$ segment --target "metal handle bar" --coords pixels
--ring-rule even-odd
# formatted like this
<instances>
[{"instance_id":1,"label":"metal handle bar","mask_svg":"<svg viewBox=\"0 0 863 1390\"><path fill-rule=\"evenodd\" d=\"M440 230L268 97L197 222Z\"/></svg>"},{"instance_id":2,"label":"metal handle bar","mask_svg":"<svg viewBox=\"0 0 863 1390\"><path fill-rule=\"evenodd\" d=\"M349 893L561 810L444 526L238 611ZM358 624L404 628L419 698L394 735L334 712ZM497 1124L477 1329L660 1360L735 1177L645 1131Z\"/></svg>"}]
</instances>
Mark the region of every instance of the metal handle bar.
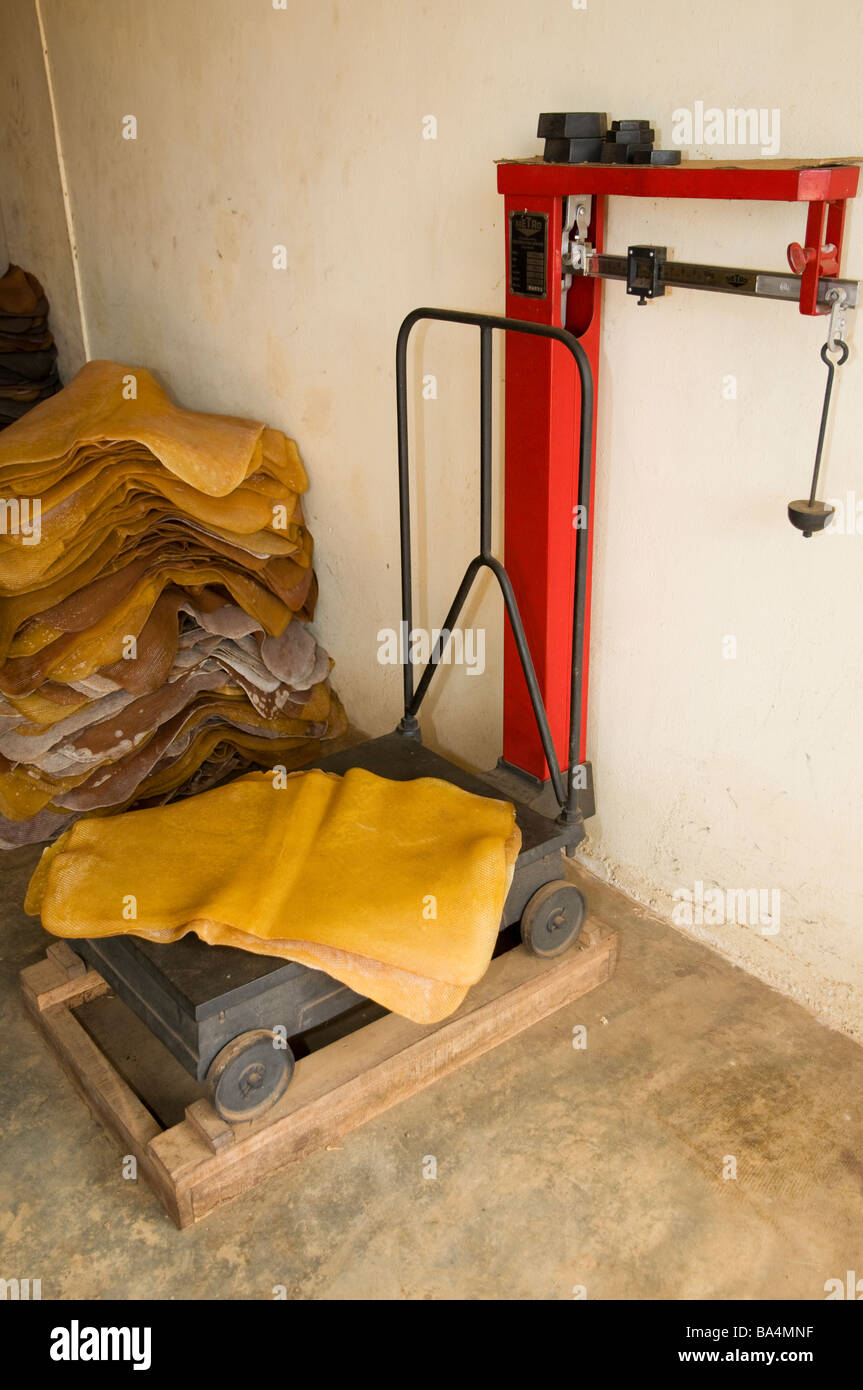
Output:
<instances>
[{"instance_id":1,"label":"metal handle bar","mask_svg":"<svg viewBox=\"0 0 863 1390\"><path fill-rule=\"evenodd\" d=\"M397 338L396 361L402 620L405 637L403 669L404 715L398 731L413 735L419 730L416 716L454 625L481 568L491 569L500 586L562 819L567 824L577 819L577 788L574 776L580 753L581 701L584 655L590 493L594 403L593 379L588 357L575 335L562 328L494 315L423 307L406 315ZM569 786L565 787L564 771L559 762L512 584L504 566L491 553L492 475L492 332L497 328L561 342L574 358L581 385L578 500L580 525L577 529L573 613L569 737ZM480 552L469 565L415 691L409 648L412 626L412 588L407 387L407 344L413 328L421 319L464 324L480 328L481 456L480 518Z\"/></svg>"}]
</instances>

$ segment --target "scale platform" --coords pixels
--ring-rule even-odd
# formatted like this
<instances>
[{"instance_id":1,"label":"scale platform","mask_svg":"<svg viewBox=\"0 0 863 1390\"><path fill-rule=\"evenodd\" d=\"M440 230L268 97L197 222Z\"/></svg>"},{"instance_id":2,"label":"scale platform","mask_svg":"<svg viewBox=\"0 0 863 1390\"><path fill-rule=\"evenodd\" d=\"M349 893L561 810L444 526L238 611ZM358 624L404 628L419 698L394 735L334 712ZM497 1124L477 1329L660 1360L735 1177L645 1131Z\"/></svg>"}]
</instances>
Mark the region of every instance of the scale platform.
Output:
<instances>
[{"instance_id":1,"label":"scale platform","mask_svg":"<svg viewBox=\"0 0 863 1390\"><path fill-rule=\"evenodd\" d=\"M232 947L210 946L191 933L175 944L161 945L130 936L78 940L74 947L197 1080L204 1080L218 1054L239 1035L282 1027L294 1053L303 1048L303 1038L336 1019L344 1019L346 1032L386 1012L322 972L278 958L255 955ZM492 772L483 776L468 772L425 747L418 738L392 733L340 751L310 766L341 774L357 766L389 779L403 781L427 776L445 780L475 794L508 799L514 803L523 839L501 925L504 934L520 921L525 905L542 885L561 878L560 851L571 853L584 837L583 821L564 826L518 799L511 790L517 779L511 772ZM524 776L524 795L537 797L542 784Z\"/></svg>"}]
</instances>

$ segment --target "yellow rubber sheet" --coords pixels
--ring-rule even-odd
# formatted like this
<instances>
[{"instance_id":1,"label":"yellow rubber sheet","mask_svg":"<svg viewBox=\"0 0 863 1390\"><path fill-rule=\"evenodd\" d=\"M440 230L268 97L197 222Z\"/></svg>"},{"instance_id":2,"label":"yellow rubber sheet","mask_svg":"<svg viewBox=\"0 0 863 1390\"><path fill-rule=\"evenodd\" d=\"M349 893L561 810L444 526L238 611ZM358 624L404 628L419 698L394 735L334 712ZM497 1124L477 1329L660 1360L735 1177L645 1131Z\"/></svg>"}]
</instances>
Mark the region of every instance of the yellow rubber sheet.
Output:
<instances>
[{"instance_id":1,"label":"yellow rubber sheet","mask_svg":"<svg viewBox=\"0 0 863 1390\"><path fill-rule=\"evenodd\" d=\"M68 938L131 934L170 943L193 931L206 941L297 961L322 970L361 993L418 1022L434 1022L455 1010L489 965L521 839L511 803L477 796L436 778L397 782L354 768L341 777L313 769L281 777L257 772L178 804L78 822L44 852L31 881L25 905L55 935Z\"/></svg>"},{"instance_id":2,"label":"yellow rubber sheet","mask_svg":"<svg viewBox=\"0 0 863 1390\"><path fill-rule=\"evenodd\" d=\"M140 445L176 476L199 491L214 496L226 496L261 464L263 425L252 420L193 412L176 406L145 369L97 359L86 364L63 391L40 404L0 437L0 483L13 474L21 488L38 496L60 478L78 461L80 449L117 441Z\"/></svg>"}]
</instances>

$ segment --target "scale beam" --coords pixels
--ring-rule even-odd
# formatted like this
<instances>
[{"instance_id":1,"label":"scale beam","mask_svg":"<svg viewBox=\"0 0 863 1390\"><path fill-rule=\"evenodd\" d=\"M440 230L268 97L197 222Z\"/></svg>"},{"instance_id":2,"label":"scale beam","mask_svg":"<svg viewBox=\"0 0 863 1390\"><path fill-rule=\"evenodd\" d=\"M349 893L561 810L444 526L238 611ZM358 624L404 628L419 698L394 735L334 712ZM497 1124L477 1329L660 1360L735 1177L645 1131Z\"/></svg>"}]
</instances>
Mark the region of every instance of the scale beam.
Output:
<instances>
[{"instance_id":1,"label":"scale beam","mask_svg":"<svg viewBox=\"0 0 863 1390\"><path fill-rule=\"evenodd\" d=\"M664 260L656 266L655 283L670 288L694 289L799 303L802 277L791 272L775 272ZM588 253L585 267L580 267L564 260L564 272L600 279L630 281L632 254ZM823 275L818 282L817 303L820 311L829 313L836 290L845 292L845 308L855 308L858 302L859 282ZM577 254L578 249L576 243L570 247ZM648 248L632 248L638 253Z\"/></svg>"}]
</instances>

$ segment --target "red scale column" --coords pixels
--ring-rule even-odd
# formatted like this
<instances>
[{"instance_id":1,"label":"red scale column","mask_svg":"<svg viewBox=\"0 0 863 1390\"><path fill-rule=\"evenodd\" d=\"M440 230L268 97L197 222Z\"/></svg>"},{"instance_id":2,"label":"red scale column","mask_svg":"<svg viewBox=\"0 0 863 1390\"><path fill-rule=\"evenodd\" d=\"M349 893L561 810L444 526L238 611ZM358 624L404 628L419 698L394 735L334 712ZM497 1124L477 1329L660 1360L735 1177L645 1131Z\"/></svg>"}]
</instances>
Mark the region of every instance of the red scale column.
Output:
<instances>
[{"instance_id":1,"label":"red scale column","mask_svg":"<svg viewBox=\"0 0 863 1390\"><path fill-rule=\"evenodd\" d=\"M560 344L511 333L506 342L505 436L505 564L511 576L560 762L567 765L572 617L578 490L578 443L581 397L577 371L570 353ZM596 391L602 281L575 277L567 296L566 323L561 321L563 212L565 196L519 192L519 165L499 165L498 186L505 196L506 219L507 316L567 328L579 338L590 360ZM503 757L506 762L545 781L548 772L514 643L507 627L505 636ZM512 229L515 224L517 241L524 242L522 213L533 214L546 222L544 295L536 295L536 280L526 287L523 276L512 273ZM605 198L594 197L588 241L601 250ZM582 686L582 720L580 762L586 759L587 667L586 658ZM589 567L592 560L593 467L588 522ZM586 644L589 636L589 590L588 586Z\"/></svg>"}]
</instances>

